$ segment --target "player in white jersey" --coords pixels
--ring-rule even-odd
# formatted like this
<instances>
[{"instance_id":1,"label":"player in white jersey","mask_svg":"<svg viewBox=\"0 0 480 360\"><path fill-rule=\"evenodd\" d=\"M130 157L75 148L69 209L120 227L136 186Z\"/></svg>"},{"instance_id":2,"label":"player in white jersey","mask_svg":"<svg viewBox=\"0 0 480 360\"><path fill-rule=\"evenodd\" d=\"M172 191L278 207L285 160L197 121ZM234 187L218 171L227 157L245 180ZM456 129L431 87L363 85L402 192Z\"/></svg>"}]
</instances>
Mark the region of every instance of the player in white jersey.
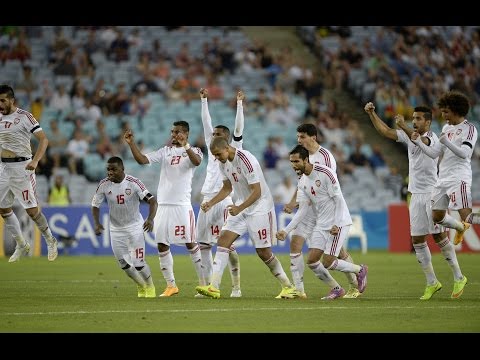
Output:
<instances>
[{"instance_id":1,"label":"player in white jersey","mask_svg":"<svg viewBox=\"0 0 480 360\"><path fill-rule=\"evenodd\" d=\"M280 262L272 252L271 247L275 243L276 223L276 218L273 198L267 185L262 170L258 161L250 152L236 148L228 144L227 139L220 137L215 137L210 144L210 149L215 158L220 162L219 167L223 176L223 186L217 194L210 200L201 204L202 211L208 212L213 206L228 196L232 190L235 192L236 200L234 204L228 206L229 215L219 237L213 265L212 281L209 285L196 287L197 292L216 299L220 297L220 284L224 270L227 265L230 247L237 238L247 232L254 243L257 254L267 266L281 284L283 290L276 298L293 298L298 297L299 293L287 277Z\"/></svg>"},{"instance_id":2,"label":"player in white jersey","mask_svg":"<svg viewBox=\"0 0 480 360\"><path fill-rule=\"evenodd\" d=\"M455 282L462 283L464 278L459 265L453 244L449 241L448 234L443 227L433 222L431 207L431 195L437 179L437 165L438 159L432 159L423 152L420 147L410 140L414 132L421 134L421 142L427 147L432 147L438 143L438 138L430 129L432 118L432 111L429 107L423 106L415 107L412 117L413 129L407 126L402 115L395 115L396 123L402 130L394 130L384 123L375 111L374 103L368 102L364 108L377 131L384 137L406 144L408 153L409 165L409 179L408 190L411 194L411 199L409 203L409 214L411 239L417 260L421 267L426 278L426 286L423 294L419 299L428 300L443 287L438 280L434 271L431 254L427 241L428 234L432 234L434 240L440 249L443 256L451 268Z\"/></svg>"},{"instance_id":3,"label":"player in white jersey","mask_svg":"<svg viewBox=\"0 0 480 360\"><path fill-rule=\"evenodd\" d=\"M212 248L217 242L222 227L225 222L228 215L228 211L227 207L233 203L231 196L227 196L224 200L216 204L207 212L199 211L197 219L197 233L196 237L197 241L200 245L204 275L207 283L210 283L213 265ZM205 141L208 151L208 162L205 180L201 190L203 197L203 202L208 201L214 197L222 187L222 177L219 167L219 163L212 154L209 148L212 139L216 137L222 137L230 141L230 132L229 128L223 125L218 125L213 128L211 118L208 107L208 90L203 88L200 91L201 105L202 103L201 115L204 132ZM243 102L245 96L242 91L238 91L237 96L237 110L233 138L230 143L233 147L241 149L243 142L242 137L244 125ZM230 272L232 283L232 288L231 297L241 297L240 278L240 266L238 254L233 245L230 249L228 265ZM201 294L197 293L194 297L205 297Z\"/></svg>"},{"instance_id":4,"label":"player in white jersey","mask_svg":"<svg viewBox=\"0 0 480 360\"><path fill-rule=\"evenodd\" d=\"M368 267L362 264L358 265L338 258L344 241L347 237L349 229L353 223L336 174L330 167L309 163L309 151L301 145L297 145L290 153L290 161L293 168L299 177L297 193L297 202L302 203L286 230L280 231L276 236L281 240L285 239L288 231L298 225L307 213L313 211L316 217L316 223L309 240L309 251L307 263L317 277L326 283L331 289L328 295L322 298L328 301L345 296L345 290L330 276L327 270L336 270L346 273L352 273L357 279L359 293L363 293L366 287Z\"/></svg>"},{"instance_id":5,"label":"player in white jersey","mask_svg":"<svg viewBox=\"0 0 480 360\"><path fill-rule=\"evenodd\" d=\"M157 190L157 196L158 208L154 223L154 231L159 254L160 269L168 285L160 297L168 297L179 293L175 279L173 267L173 257L170 250L170 244L185 245L188 250L201 285L206 283L203 274L200 249L198 244L195 240L195 217L191 202L192 181L195 169L202 162L203 154L199 147L191 147L188 142L189 124L184 121L175 121L171 130L171 144L146 154L141 153L134 140L134 136L131 130L127 130L124 136L137 163L144 165L155 163L160 163L160 177Z\"/></svg>"},{"instance_id":6,"label":"player in white jersey","mask_svg":"<svg viewBox=\"0 0 480 360\"><path fill-rule=\"evenodd\" d=\"M290 246L290 268L295 286L302 294L301 298L307 298L304 288L303 278L304 272L304 261L302 251L303 244L309 239L315 225L315 215L308 211L304 218L291 233ZM337 166L335 158L329 150L321 146L317 141L317 127L312 124L306 123L297 126L297 142L309 151L309 159L312 164L324 165L330 168L336 173ZM345 273L350 285L349 289L344 297L347 298L356 298L362 294L358 290L358 285L355 274ZM298 205L296 200L297 192L295 192L290 203L284 206L285 213L291 213ZM354 263L349 253L342 247L338 258Z\"/></svg>"},{"instance_id":7,"label":"player in white jersey","mask_svg":"<svg viewBox=\"0 0 480 360\"><path fill-rule=\"evenodd\" d=\"M454 245L459 244L463 239L463 234L469 229L472 224L480 224L480 213L472 213L472 200L471 189L472 181L471 158L478 136L477 130L473 124L467 121L464 117L469 113L470 106L468 98L463 94L457 91L450 91L441 96L437 103L443 117L449 125L443 128L438 143L431 147L426 147L421 141L418 133L412 134L412 140L429 156L433 158L441 156L437 181L434 187L431 198L433 219L435 223L456 230ZM459 298L462 294L467 280L465 276L463 281L455 282L451 298ZM458 211L462 221L458 221L448 214L448 208Z\"/></svg>"},{"instance_id":8,"label":"player in white jersey","mask_svg":"<svg viewBox=\"0 0 480 360\"><path fill-rule=\"evenodd\" d=\"M109 230L112 249L120 267L137 284L137 297L155 298L156 294L150 267L145 260L145 241L144 232L152 232L154 223L154 219L157 209L157 203L155 198L138 178L125 174L123 160L118 157L110 157L107 162L107 178L101 180L92 200L92 212L95 233L99 235L105 230L100 219L100 207L106 198L109 210ZM145 221L139 209L141 199L149 204L149 212Z\"/></svg>"},{"instance_id":9,"label":"player in white jersey","mask_svg":"<svg viewBox=\"0 0 480 360\"><path fill-rule=\"evenodd\" d=\"M47 221L39 206L36 191L36 181L35 170L40 160L48 147L48 139L40 125L32 114L15 106L15 97L13 89L8 85L0 85L0 144L1 152L0 173L0 213L4 220L7 228L17 243L15 250L8 262L17 262L21 256L29 253L30 245L23 237L18 219L13 211L13 205L16 198L40 230L46 241L48 253L47 257L49 261L54 261L58 256L57 241L52 234ZM32 133L39 142L35 154L32 159L31 140Z\"/></svg>"}]
</instances>

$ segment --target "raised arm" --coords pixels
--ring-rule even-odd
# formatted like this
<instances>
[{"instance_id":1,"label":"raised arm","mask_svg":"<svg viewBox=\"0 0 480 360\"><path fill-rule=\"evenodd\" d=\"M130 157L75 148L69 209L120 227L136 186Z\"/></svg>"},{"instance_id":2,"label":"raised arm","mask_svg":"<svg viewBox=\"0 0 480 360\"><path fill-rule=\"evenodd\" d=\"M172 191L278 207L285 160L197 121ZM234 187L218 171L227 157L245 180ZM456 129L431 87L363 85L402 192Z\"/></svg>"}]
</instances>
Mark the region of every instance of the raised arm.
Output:
<instances>
[{"instance_id":1,"label":"raised arm","mask_svg":"<svg viewBox=\"0 0 480 360\"><path fill-rule=\"evenodd\" d=\"M235 121L234 136L234 141L238 141L242 140L242 138L244 127L244 118L243 105L243 101L245 97L244 93L240 90L237 94L237 109Z\"/></svg>"},{"instance_id":2,"label":"raised arm","mask_svg":"<svg viewBox=\"0 0 480 360\"><path fill-rule=\"evenodd\" d=\"M148 158L141 152L137 146L136 142L134 140L134 136L132 131L131 130L127 130L124 134L124 138L127 143L129 146L131 151L134 158L137 162L139 164L148 164L149 162Z\"/></svg>"},{"instance_id":3,"label":"raised arm","mask_svg":"<svg viewBox=\"0 0 480 360\"><path fill-rule=\"evenodd\" d=\"M201 117L203 126L205 142L207 145L210 144L211 140L213 136L213 129L211 117L209 113L208 104L208 90L204 88L200 88L201 107L202 105L201 112Z\"/></svg>"},{"instance_id":4,"label":"raised arm","mask_svg":"<svg viewBox=\"0 0 480 360\"><path fill-rule=\"evenodd\" d=\"M384 121L377 115L375 111L375 107L372 102L369 102L365 105L364 109L365 111L368 115L376 130L383 136L390 139L394 140L398 140L397 132L393 129L386 125Z\"/></svg>"}]
</instances>

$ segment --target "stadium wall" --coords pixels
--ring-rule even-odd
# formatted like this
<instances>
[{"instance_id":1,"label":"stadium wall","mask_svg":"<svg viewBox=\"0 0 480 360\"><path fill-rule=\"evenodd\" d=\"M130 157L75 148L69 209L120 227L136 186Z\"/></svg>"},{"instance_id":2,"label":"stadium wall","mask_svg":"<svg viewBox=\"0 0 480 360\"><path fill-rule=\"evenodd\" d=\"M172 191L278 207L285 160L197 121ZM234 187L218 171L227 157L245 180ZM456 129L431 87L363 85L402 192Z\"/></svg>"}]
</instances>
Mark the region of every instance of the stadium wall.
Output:
<instances>
[{"instance_id":1,"label":"stadium wall","mask_svg":"<svg viewBox=\"0 0 480 360\"><path fill-rule=\"evenodd\" d=\"M95 235L90 206L71 206L69 207L42 207L43 211L48 220L51 230L59 240L59 253L73 255L112 255L108 230L100 236ZM367 235L368 249L388 249L387 211L371 212L366 212L355 213L361 216L363 224L363 229ZM26 238L33 238L33 256L45 255L47 251L45 241L41 240L41 235L28 217L24 219L25 212L21 209L16 211L21 223ZM13 252L14 244L4 227L3 223L0 219L0 256L8 255ZM256 253L253 245L246 235L234 242L239 253ZM293 215L282 212L283 205L276 205L278 229L285 227L291 219ZM158 254L153 234L149 233L146 237L146 252L151 255ZM289 240L283 242L279 241L274 247L274 253L289 253ZM106 205L101 207L100 214L104 228L108 229L108 209ZM360 242L351 236L348 244L350 249L360 249ZM185 247L173 247L173 252L187 254ZM141 211L145 217L148 213L147 205L142 204ZM198 204L194 206L195 215L199 212L199 206Z\"/></svg>"},{"instance_id":2,"label":"stadium wall","mask_svg":"<svg viewBox=\"0 0 480 360\"><path fill-rule=\"evenodd\" d=\"M410 233L408 209L406 203L391 204L388 209L388 248L390 252L410 252L412 249L410 238ZM473 225L471 229L465 232L464 237L464 241L455 247L457 252L480 252L480 225ZM428 236L428 243L430 246L431 252L440 252L438 246L436 246L432 236ZM480 204L475 204L473 208L473 212L480 212ZM457 211L452 211L451 215L457 219L461 219ZM455 230L450 230L449 233L450 239L453 241L455 234Z\"/></svg>"}]
</instances>

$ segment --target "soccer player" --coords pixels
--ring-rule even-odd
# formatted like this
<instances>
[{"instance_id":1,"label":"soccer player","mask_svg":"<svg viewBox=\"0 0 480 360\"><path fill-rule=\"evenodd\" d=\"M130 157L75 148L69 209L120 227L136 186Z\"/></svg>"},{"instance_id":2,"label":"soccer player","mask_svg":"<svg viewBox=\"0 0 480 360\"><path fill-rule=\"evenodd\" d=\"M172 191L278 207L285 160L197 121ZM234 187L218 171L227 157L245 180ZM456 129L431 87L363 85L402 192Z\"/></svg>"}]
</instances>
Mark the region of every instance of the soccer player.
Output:
<instances>
[{"instance_id":1,"label":"soccer player","mask_svg":"<svg viewBox=\"0 0 480 360\"><path fill-rule=\"evenodd\" d=\"M201 285L206 284L203 273L200 249L195 240L195 217L191 202L192 181L195 168L202 162L203 154L199 147L191 147L188 142L189 128L188 122L182 121L175 121L171 130L171 144L154 151L144 154L139 150L131 130L125 132L124 137L137 163L144 165L149 165L153 163L160 163L160 177L157 190L157 196L158 208L154 222L154 231L159 254L160 267L167 286L160 297L169 297L179 293L174 274L173 259L170 249L170 244L185 245L188 250Z\"/></svg>"},{"instance_id":2,"label":"soccer player","mask_svg":"<svg viewBox=\"0 0 480 360\"><path fill-rule=\"evenodd\" d=\"M461 271L453 244L449 241L448 234L443 227L433 222L431 206L431 196L433 188L437 180L437 167L438 159L433 159L426 155L417 144L411 141L412 133L421 134L421 141L427 148L439 142L437 136L430 129L432 118L432 111L429 107L423 106L415 107L412 118L413 129L407 126L402 115L396 115L395 120L401 130L395 130L386 125L376 113L374 103L368 102L364 108L377 131L384 137L406 144L408 153L409 165L409 179L408 190L411 194L409 205L409 214L411 239L417 260L425 274L426 282L424 293L419 299L428 300L443 287L438 280L434 271L431 253L427 243L427 234L432 234L433 238L452 271L455 283L459 284L465 280Z\"/></svg>"},{"instance_id":3,"label":"soccer player","mask_svg":"<svg viewBox=\"0 0 480 360\"><path fill-rule=\"evenodd\" d=\"M297 193L297 200L300 206L287 228L277 233L278 240L284 240L290 230L297 226L308 213L313 211L316 217L315 226L309 238L309 244L308 265L318 278L325 282L331 289L328 295L321 299L332 300L345 296L345 291L331 276L327 270L336 270L346 273L352 273L357 279L359 293L363 293L366 287L368 267L364 265L358 265L338 258L343 242L347 238L349 229L352 224L352 220L335 172L328 166L313 164L309 162L309 151L301 145L297 145L290 153L290 161L293 168L299 177Z\"/></svg>"},{"instance_id":4,"label":"soccer player","mask_svg":"<svg viewBox=\"0 0 480 360\"><path fill-rule=\"evenodd\" d=\"M438 179L433 188L431 197L433 221L437 224L456 230L454 245L459 244L463 239L463 234L469 229L471 224L480 224L480 213L472 213L472 200L471 189L472 181L471 158L478 136L477 128L465 118L470 108L469 100L465 95L457 91L449 91L441 96L437 103L443 117L449 125L443 128L438 143L426 147L417 131L412 134L412 140L429 156L433 158L443 155L439 164ZM458 298L462 295L464 287L468 281L464 275L461 280L454 282L454 288L451 295L452 298ZM448 208L458 211L462 221L457 220L447 213Z\"/></svg>"},{"instance_id":5,"label":"soccer player","mask_svg":"<svg viewBox=\"0 0 480 360\"><path fill-rule=\"evenodd\" d=\"M304 288L303 278L304 272L304 261L302 252L302 248L305 240L309 238L315 226L315 215L311 212L307 212L301 222L291 231L290 248L291 272L296 289L300 291L302 299L307 297ZM297 142L309 151L309 160L311 164L315 164L327 166L335 172L337 167L335 159L330 151L320 145L317 141L317 128L312 124L306 123L297 126ZM343 298L356 298L361 295L358 289L358 285L355 274L345 273L350 285L349 289ZM290 202L284 206L285 213L292 213L293 209L297 207L297 193L296 191ZM339 254L339 258L347 261L353 263L353 260L349 253L342 247Z\"/></svg>"},{"instance_id":6,"label":"soccer player","mask_svg":"<svg viewBox=\"0 0 480 360\"><path fill-rule=\"evenodd\" d=\"M29 254L30 246L23 237L18 219L14 213L12 208L15 198L17 199L40 230L46 241L48 253L47 257L49 261L53 261L58 257L57 242L50 229L47 220L38 205L38 200L35 192L36 180L35 170L40 160L48 147L48 139L40 125L32 114L15 106L15 96L12 87L8 85L0 85L0 144L1 152L0 173L0 213L4 220L7 228L17 244L14 252L8 262L17 262L21 256ZM32 133L39 142L37 149L33 158L30 144Z\"/></svg>"},{"instance_id":7,"label":"soccer player","mask_svg":"<svg viewBox=\"0 0 480 360\"><path fill-rule=\"evenodd\" d=\"M201 250L202 263L204 270L204 276L208 285L211 280L213 264L212 253L212 247L216 244L223 225L228 215L228 210L227 206L233 204L231 196L227 196L225 199L215 205L207 212L199 211L197 219L197 233L196 238ZM212 138L222 137L230 141L230 132L229 128L223 125L218 125L213 128L211 118L208 107L208 90L203 88L200 91L201 105L202 103L201 115L204 132L205 142L208 149L208 160L206 176L201 192L203 196L203 202L207 202L215 196L222 187L222 178L218 163L209 148ZM240 266L238 254L233 245L230 249L228 262L232 283L231 297L241 297L240 278ZM233 147L242 149L242 136L244 125L243 102L245 96L242 91L238 91L237 96L237 109L233 139L230 143ZM194 297L205 297L201 294L197 293Z\"/></svg>"},{"instance_id":8,"label":"soccer player","mask_svg":"<svg viewBox=\"0 0 480 360\"><path fill-rule=\"evenodd\" d=\"M152 232L154 223L154 219L157 209L157 203L155 198L138 178L125 174L123 160L115 156L108 159L107 164L107 177L100 181L92 201L92 214L94 222L95 232L98 236L103 232L104 228L100 220L100 206L106 199L109 209L109 226L112 250L122 270L136 283L138 297L155 298L156 294L150 267L145 260L145 243L144 232ZM149 210L148 217L144 220L139 209L141 199L149 204Z\"/></svg>"},{"instance_id":9,"label":"soccer player","mask_svg":"<svg viewBox=\"0 0 480 360\"><path fill-rule=\"evenodd\" d=\"M274 236L276 231L276 218L273 198L267 185L262 170L258 161L250 152L230 146L224 137L215 137L210 144L210 150L214 157L220 162L219 167L223 176L223 186L213 198L201 204L202 211L208 212L213 206L227 197L233 190L237 199L234 204L228 206L229 215L219 237L213 265L212 282L208 285L195 287L198 293L214 298L220 298L220 284L224 270L227 265L231 245L238 237L247 232L254 243L257 254L267 266L283 287L277 298L297 298L299 294L286 275L280 262L272 252L271 247L275 240Z\"/></svg>"}]
</instances>

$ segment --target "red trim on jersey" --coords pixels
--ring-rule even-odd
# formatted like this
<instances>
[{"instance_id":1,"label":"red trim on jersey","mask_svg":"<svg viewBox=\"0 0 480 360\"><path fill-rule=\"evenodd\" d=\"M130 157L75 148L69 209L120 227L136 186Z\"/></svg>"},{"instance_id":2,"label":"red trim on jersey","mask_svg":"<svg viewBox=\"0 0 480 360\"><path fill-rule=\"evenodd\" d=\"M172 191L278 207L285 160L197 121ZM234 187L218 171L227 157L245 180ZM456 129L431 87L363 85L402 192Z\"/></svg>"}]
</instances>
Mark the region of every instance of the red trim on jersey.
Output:
<instances>
[{"instance_id":1,"label":"red trim on jersey","mask_svg":"<svg viewBox=\"0 0 480 360\"><path fill-rule=\"evenodd\" d=\"M17 108L17 111L19 114L26 115L29 120L30 121L32 125L38 124L38 121L34 118L32 114L24 110Z\"/></svg>"},{"instance_id":2,"label":"red trim on jersey","mask_svg":"<svg viewBox=\"0 0 480 360\"><path fill-rule=\"evenodd\" d=\"M126 178L125 179L130 182L136 183L140 188L142 191L147 189L146 188L145 185L138 179L131 176L126 176Z\"/></svg>"},{"instance_id":3,"label":"red trim on jersey","mask_svg":"<svg viewBox=\"0 0 480 360\"><path fill-rule=\"evenodd\" d=\"M326 174L330 179L333 185L334 184L336 183L336 180L331 171L323 167L315 166L314 168L315 170Z\"/></svg>"},{"instance_id":4,"label":"red trim on jersey","mask_svg":"<svg viewBox=\"0 0 480 360\"><path fill-rule=\"evenodd\" d=\"M253 167L246 155L237 149L237 154L242 162L246 165L247 169L250 173L253 172Z\"/></svg>"},{"instance_id":5,"label":"red trim on jersey","mask_svg":"<svg viewBox=\"0 0 480 360\"><path fill-rule=\"evenodd\" d=\"M331 162L329 153L322 147L320 147L318 151L324 158L325 164L327 167L331 168Z\"/></svg>"}]
</instances>

